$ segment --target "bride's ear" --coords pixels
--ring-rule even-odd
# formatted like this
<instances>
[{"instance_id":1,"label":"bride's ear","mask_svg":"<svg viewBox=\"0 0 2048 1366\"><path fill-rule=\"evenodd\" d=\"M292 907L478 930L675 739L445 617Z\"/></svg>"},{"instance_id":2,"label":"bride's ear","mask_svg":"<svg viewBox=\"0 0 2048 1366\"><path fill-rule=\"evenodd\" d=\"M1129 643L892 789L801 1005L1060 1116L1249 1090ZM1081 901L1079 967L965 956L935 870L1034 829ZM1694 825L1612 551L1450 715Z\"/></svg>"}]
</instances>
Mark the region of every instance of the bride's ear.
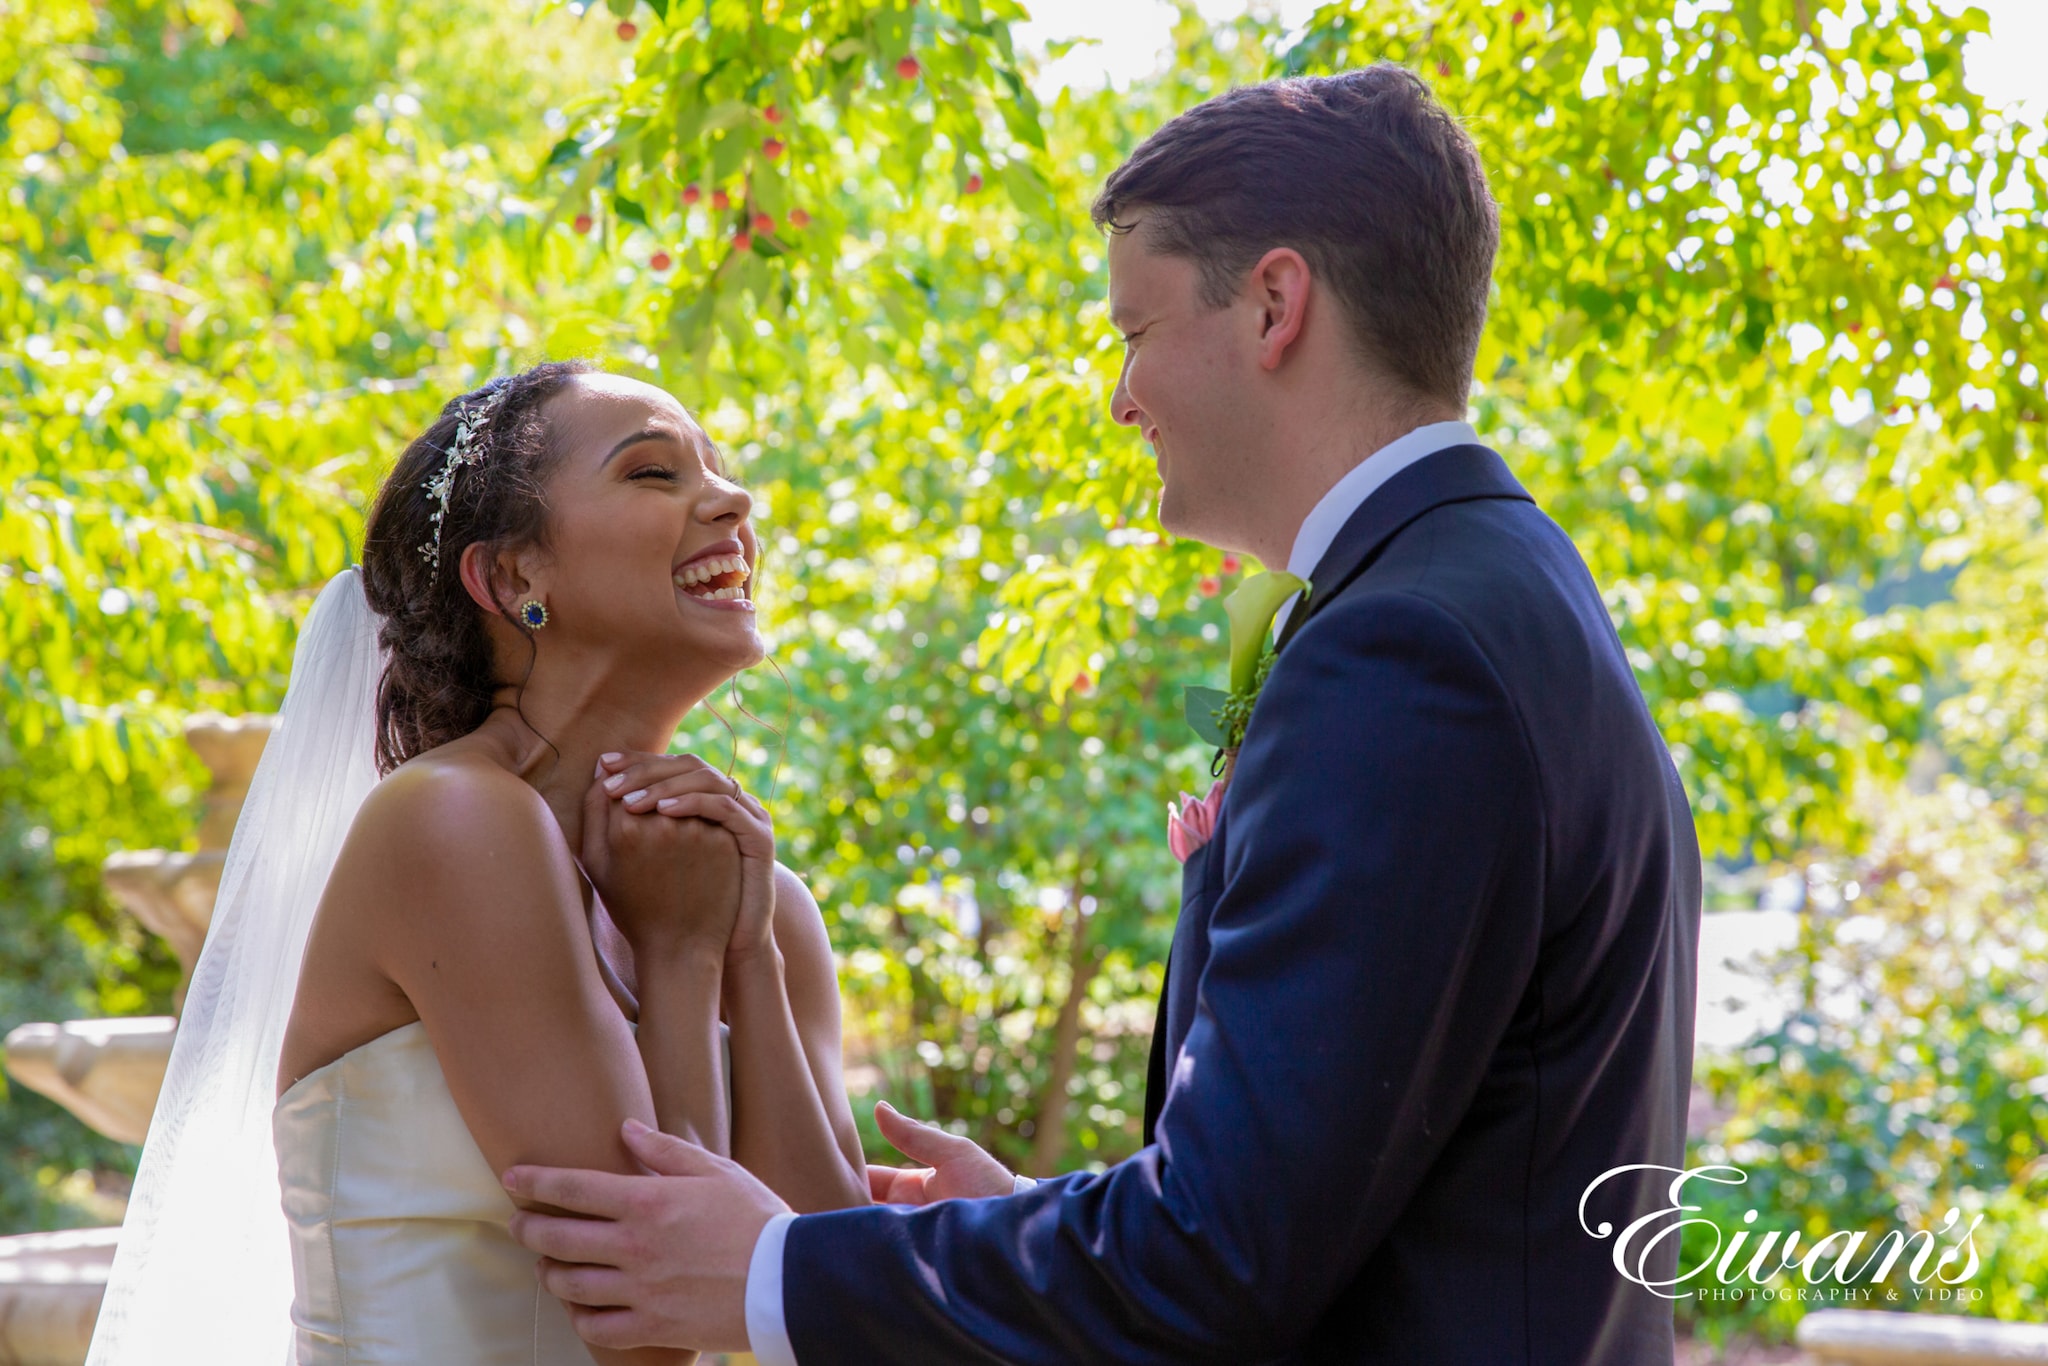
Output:
<instances>
[{"instance_id":1,"label":"bride's ear","mask_svg":"<svg viewBox=\"0 0 2048 1366\"><path fill-rule=\"evenodd\" d=\"M530 590L530 585L519 571L516 556L502 552L494 555L490 547L482 542L473 542L464 547L460 560L460 578L467 594L482 610L491 615L510 616L521 596Z\"/></svg>"}]
</instances>

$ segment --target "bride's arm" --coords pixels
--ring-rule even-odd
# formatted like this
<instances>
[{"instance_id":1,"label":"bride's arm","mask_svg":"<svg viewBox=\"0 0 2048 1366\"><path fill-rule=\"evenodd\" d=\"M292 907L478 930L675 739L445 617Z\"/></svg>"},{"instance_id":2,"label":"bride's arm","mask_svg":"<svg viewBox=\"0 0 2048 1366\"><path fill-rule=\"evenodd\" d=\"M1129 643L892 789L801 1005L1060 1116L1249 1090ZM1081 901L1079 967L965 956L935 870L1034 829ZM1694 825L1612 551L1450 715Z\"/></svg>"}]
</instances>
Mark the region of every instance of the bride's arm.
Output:
<instances>
[{"instance_id":1,"label":"bride's arm","mask_svg":"<svg viewBox=\"0 0 2048 1366\"><path fill-rule=\"evenodd\" d=\"M799 1213L870 1203L869 1184L841 1074L839 996L831 950L819 909L802 881L774 860L774 830L765 808L726 777L693 757L625 754L605 758L622 811L663 814L684 825L727 832L739 853L737 899L722 957L722 995L731 1048L732 1102L731 1155ZM662 962L649 963L635 944L644 1047L649 1007L694 990L695 981L676 977ZM705 906L719 903L724 893L704 886L690 899Z\"/></svg>"},{"instance_id":2,"label":"bride's arm","mask_svg":"<svg viewBox=\"0 0 2048 1366\"><path fill-rule=\"evenodd\" d=\"M772 939L747 952L727 955L723 988L733 1061L733 1156L798 1211L808 1212L870 1203L865 1165L842 1078L840 1001L834 963L821 913L802 879L777 863Z\"/></svg>"},{"instance_id":3,"label":"bride's arm","mask_svg":"<svg viewBox=\"0 0 2048 1366\"><path fill-rule=\"evenodd\" d=\"M422 1019L452 1096L485 1159L496 1173L526 1162L633 1174L645 1171L622 1142L621 1125L629 1117L653 1123L657 1109L633 1034L602 982L585 920L579 878L541 797L511 775L450 768L404 770L385 780L358 821L358 834L375 842L375 855L349 862L366 882L351 904L375 907L373 961ZM604 1366L644 1366L691 1361L693 1354L668 1350L592 1350ZM716 1003L703 1010L700 1069L715 1077ZM702 1128L715 1132L723 1123L721 1089L707 1082Z\"/></svg>"}]
</instances>

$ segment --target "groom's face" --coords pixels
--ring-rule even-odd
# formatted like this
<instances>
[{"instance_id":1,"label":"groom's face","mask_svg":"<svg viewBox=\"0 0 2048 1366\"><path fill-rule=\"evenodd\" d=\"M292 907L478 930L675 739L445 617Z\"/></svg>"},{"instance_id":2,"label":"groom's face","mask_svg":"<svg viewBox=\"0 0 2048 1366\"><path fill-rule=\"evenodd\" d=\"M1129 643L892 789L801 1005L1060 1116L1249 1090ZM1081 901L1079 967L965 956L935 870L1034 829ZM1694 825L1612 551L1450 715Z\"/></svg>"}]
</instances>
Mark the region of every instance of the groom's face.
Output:
<instances>
[{"instance_id":1,"label":"groom's face","mask_svg":"<svg viewBox=\"0 0 2048 1366\"><path fill-rule=\"evenodd\" d=\"M1134 229L1111 235L1108 246L1110 315L1125 343L1124 367L1111 399L1112 418L1121 425L1136 427L1153 449L1163 483L1159 522L1170 532L1226 549L1250 550L1233 514L1243 503L1248 479L1257 477L1248 459L1258 448L1258 398L1253 386L1259 371L1244 311L1234 300L1216 308L1202 297L1200 271L1194 260L1150 249L1144 211L1138 210Z\"/></svg>"}]
</instances>

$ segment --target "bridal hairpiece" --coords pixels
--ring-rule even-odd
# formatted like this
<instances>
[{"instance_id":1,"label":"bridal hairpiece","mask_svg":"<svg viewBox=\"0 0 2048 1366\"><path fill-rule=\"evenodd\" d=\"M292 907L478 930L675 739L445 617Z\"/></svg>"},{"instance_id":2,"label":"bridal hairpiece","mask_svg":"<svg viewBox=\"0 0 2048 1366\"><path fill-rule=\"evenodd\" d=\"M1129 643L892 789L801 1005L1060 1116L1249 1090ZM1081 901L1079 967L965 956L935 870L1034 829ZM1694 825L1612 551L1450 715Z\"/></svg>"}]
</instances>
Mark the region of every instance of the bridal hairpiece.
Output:
<instances>
[{"instance_id":1,"label":"bridal hairpiece","mask_svg":"<svg viewBox=\"0 0 2048 1366\"><path fill-rule=\"evenodd\" d=\"M474 448L476 436L489 422L503 402L507 388L500 386L476 404L459 409L456 436L446 454L446 460L436 475L420 485L438 505L431 518L434 528L433 539L419 547L420 553L430 562L430 579L438 574L442 531L456 474L462 466L477 464L482 460L482 452Z\"/></svg>"}]
</instances>

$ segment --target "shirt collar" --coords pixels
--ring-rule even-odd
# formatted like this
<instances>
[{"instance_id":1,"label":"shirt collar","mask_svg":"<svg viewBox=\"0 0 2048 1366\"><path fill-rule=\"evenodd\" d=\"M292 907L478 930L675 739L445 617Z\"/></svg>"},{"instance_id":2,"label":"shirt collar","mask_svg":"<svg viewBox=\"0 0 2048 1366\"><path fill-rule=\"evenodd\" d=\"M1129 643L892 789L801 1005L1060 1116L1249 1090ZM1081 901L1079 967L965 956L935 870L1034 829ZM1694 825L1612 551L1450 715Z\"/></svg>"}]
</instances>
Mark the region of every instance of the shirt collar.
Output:
<instances>
[{"instance_id":1,"label":"shirt collar","mask_svg":"<svg viewBox=\"0 0 2048 1366\"><path fill-rule=\"evenodd\" d=\"M1429 455L1458 445L1479 444L1475 429L1464 421L1448 421L1424 425L1380 448L1341 478L1308 514L1296 536L1287 564L1287 571L1312 583L1315 571L1338 534L1370 496L1396 474ZM1276 615L1272 628L1276 636L1282 630L1301 599L1299 593L1286 600Z\"/></svg>"},{"instance_id":2,"label":"shirt collar","mask_svg":"<svg viewBox=\"0 0 2048 1366\"><path fill-rule=\"evenodd\" d=\"M1322 498L1306 517L1295 539L1287 564L1288 572L1311 581L1317 567L1337 535L1372 493L1405 468L1436 452L1459 445L1478 444L1476 430L1464 421L1445 421L1419 427L1377 450L1342 477Z\"/></svg>"}]
</instances>

